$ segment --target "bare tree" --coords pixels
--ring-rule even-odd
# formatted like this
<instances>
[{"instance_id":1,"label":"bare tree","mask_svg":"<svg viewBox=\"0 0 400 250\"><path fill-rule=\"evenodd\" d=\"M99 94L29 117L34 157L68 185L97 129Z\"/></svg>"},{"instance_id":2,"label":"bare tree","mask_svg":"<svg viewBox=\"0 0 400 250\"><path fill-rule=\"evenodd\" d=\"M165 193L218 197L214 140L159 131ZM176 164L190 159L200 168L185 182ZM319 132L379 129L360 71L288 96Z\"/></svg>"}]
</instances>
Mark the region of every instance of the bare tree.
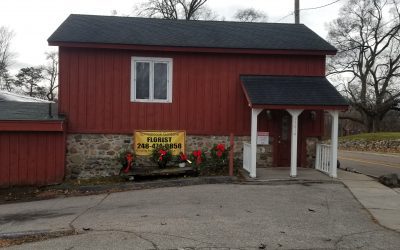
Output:
<instances>
[{"instance_id":1,"label":"bare tree","mask_svg":"<svg viewBox=\"0 0 400 250\"><path fill-rule=\"evenodd\" d=\"M135 7L135 14L139 16L150 17L157 17L167 19L184 19L188 20L209 19L215 19L216 15L204 4L208 1L206 0L147 0L147 1Z\"/></svg>"},{"instance_id":2,"label":"bare tree","mask_svg":"<svg viewBox=\"0 0 400 250\"><path fill-rule=\"evenodd\" d=\"M12 31L5 27L1 26L0 29L0 88L4 89L5 80L4 78L9 75L8 74L8 67L10 66L13 54L10 50L11 41L14 35L13 31Z\"/></svg>"},{"instance_id":3,"label":"bare tree","mask_svg":"<svg viewBox=\"0 0 400 250\"><path fill-rule=\"evenodd\" d=\"M15 84L15 79L11 76L10 76L8 72L5 72L2 76L2 85L0 85L0 89L3 90L7 90L5 91L12 92L14 90Z\"/></svg>"},{"instance_id":4,"label":"bare tree","mask_svg":"<svg viewBox=\"0 0 400 250\"><path fill-rule=\"evenodd\" d=\"M58 53L54 51L52 52L46 52L46 58L48 62L47 65L43 67L43 79L47 81L48 83L48 90L46 96L48 100L53 101L56 96L56 90L58 87L58 63L59 65L58 57Z\"/></svg>"},{"instance_id":5,"label":"bare tree","mask_svg":"<svg viewBox=\"0 0 400 250\"><path fill-rule=\"evenodd\" d=\"M266 22L268 19L266 13L256 10L253 8L247 8L238 10L237 11L234 16L234 19L239 21L246 22Z\"/></svg>"},{"instance_id":6,"label":"bare tree","mask_svg":"<svg viewBox=\"0 0 400 250\"><path fill-rule=\"evenodd\" d=\"M395 108L400 102L400 16L398 0L349 0L345 6L340 10L339 17L330 24L328 39L338 50L338 54L328 62L328 75L336 77L336 81L341 79L341 87L349 99L351 104L362 115L358 121L366 126L368 132L380 131L380 122L390 110ZM390 12L391 17L388 21L386 17Z\"/></svg>"}]
</instances>

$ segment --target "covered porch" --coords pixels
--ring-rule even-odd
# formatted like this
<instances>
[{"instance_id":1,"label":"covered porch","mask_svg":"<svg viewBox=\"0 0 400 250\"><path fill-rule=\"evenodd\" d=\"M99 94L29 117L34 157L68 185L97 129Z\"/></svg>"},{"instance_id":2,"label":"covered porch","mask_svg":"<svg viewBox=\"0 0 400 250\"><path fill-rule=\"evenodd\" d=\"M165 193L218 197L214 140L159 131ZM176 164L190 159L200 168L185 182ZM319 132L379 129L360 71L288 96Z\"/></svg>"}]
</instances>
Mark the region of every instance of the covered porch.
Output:
<instances>
[{"instance_id":1,"label":"covered porch","mask_svg":"<svg viewBox=\"0 0 400 250\"><path fill-rule=\"evenodd\" d=\"M249 172L250 178L257 178L257 138L259 118L259 114L265 109L268 113L279 111L286 117L286 121L281 121L273 117L270 122L275 125L270 127L278 127L272 136L272 142L274 153L274 165L278 166L276 158L282 158L281 156L287 154L288 162L282 167L289 167L287 173L291 177L297 177L299 164L299 140L303 140L307 139L301 137L304 133L299 136L299 117L303 112L307 112L311 116L319 114L318 118L313 117L313 121L306 123L302 118L300 125L305 129L309 126L314 126L313 123L319 123L323 117L322 113L327 113L332 117L331 136L331 143L329 147L324 146L325 151L323 155L316 153L317 164L326 164L322 167L314 164L315 167L333 178L337 178L337 156L338 134L338 121L339 111L347 109L348 105L346 101L330 83L325 77L311 76L313 77L295 76L241 76L242 87L247 99L251 112L251 139L249 144L244 143L243 165L244 169ZM321 139L324 130L320 130L314 133L316 138ZM329 152L325 153L328 147ZM287 148L283 147L286 143Z\"/></svg>"}]
</instances>

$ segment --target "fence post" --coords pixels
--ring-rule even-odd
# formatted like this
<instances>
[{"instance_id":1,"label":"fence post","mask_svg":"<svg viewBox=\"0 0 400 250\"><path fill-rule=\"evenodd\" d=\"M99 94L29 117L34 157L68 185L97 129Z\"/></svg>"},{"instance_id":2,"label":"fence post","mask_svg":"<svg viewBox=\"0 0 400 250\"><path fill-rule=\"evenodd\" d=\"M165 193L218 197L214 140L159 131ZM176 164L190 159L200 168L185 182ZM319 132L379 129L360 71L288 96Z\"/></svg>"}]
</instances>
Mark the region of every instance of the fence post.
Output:
<instances>
[{"instance_id":1,"label":"fence post","mask_svg":"<svg viewBox=\"0 0 400 250\"><path fill-rule=\"evenodd\" d=\"M233 160L234 156L234 137L233 133L230 133L230 144L229 161L229 176L233 176L233 170L234 158Z\"/></svg>"},{"instance_id":2,"label":"fence post","mask_svg":"<svg viewBox=\"0 0 400 250\"><path fill-rule=\"evenodd\" d=\"M317 142L316 149L316 158L315 167L316 169L320 169L321 157L321 145L318 143Z\"/></svg>"}]
</instances>

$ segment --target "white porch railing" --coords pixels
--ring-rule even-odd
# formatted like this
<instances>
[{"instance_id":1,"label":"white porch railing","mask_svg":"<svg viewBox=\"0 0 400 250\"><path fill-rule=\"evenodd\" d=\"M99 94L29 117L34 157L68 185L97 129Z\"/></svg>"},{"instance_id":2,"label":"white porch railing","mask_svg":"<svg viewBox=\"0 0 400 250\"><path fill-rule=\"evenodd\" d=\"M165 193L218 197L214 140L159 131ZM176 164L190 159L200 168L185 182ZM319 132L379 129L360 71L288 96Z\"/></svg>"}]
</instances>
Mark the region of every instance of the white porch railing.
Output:
<instances>
[{"instance_id":1,"label":"white porch railing","mask_svg":"<svg viewBox=\"0 0 400 250\"><path fill-rule=\"evenodd\" d=\"M315 168L320 171L327 174L327 175L331 175L332 171L331 166L333 165L331 164L330 163L332 158L331 151L331 145L326 144L322 144L318 143L316 146L316 159Z\"/></svg>"},{"instance_id":2,"label":"white porch railing","mask_svg":"<svg viewBox=\"0 0 400 250\"><path fill-rule=\"evenodd\" d=\"M246 142L243 142L243 167L246 171L250 173L251 171L251 144Z\"/></svg>"}]
</instances>

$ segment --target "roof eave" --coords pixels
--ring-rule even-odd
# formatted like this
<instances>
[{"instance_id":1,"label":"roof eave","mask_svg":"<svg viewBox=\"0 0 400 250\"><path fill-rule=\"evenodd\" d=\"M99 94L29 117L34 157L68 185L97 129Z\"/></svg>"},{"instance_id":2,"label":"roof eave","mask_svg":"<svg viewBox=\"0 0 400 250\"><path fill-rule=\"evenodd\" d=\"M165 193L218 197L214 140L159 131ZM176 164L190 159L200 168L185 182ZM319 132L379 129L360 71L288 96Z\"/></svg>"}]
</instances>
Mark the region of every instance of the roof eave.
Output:
<instances>
[{"instance_id":1,"label":"roof eave","mask_svg":"<svg viewBox=\"0 0 400 250\"><path fill-rule=\"evenodd\" d=\"M57 132L61 132L65 131L65 120L0 120L0 131L10 131L8 132L15 131L38 131Z\"/></svg>"},{"instance_id":2,"label":"roof eave","mask_svg":"<svg viewBox=\"0 0 400 250\"><path fill-rule=\"evenodd\" d=\"M48 40L48 44L51 46L68 47L94 48L103 49L118 49L135 50L146 51L179 52L187 52L210 53L221 53L244 54L273 54L296 55L335 55L337 52L337 50L309 50L273 49L263 49L241 48L222 48L200 47L185 47L169 46L147 45L119 44L97 43L68 42L52 41Z\"/></svg>"},{"instance_id":3,"label":"roof eave","mask_svg":"<svg viewBox=\"0 0 400 250\"><path fill-rule=\"evenodd\" d=\"M276 105L268 104L262 105L264 104L251 104L250 106L251 108L264 109L274 110L291 109L315 110L334 110L345 111L350 107L347 105L302 105L282 104Z\"/></svg>"}]
</instances>

